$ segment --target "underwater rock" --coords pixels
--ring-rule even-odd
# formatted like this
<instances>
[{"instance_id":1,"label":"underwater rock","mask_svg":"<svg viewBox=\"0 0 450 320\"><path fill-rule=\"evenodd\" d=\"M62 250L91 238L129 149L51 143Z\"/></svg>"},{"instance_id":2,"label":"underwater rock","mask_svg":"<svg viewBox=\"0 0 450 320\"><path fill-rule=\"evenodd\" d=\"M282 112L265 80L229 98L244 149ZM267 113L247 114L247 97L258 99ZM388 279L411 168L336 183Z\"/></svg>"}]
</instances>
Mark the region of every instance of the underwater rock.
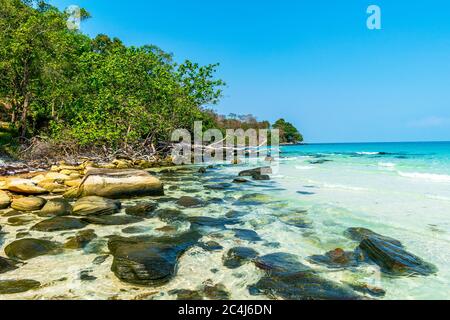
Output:
<instances>
[{"instance_id":1,"label":"underwater rock","mask_svg":"<svg viewBox=\"0 0 450 320\"><path fill-rule=\"evenodd\" d=\"M79 219L70 217L55 217L50 219L42 221L33 226L30 230L45 232L51 232L67 230L82 229L88 224L84 222Z\"/></svg>"},{"instance_id":2,"label":"underwater rock","mask_svg":"<svg viewBox=\"0 0 450 320\"><path fill-rule=\"evenodd\" d=\"M239 223L239 220L235 219L220 218L216 218L201 216L195 216L193 217L187 217L186 219L190 222L193 229L204 228L204 227L211 228L225 229L225 225L234 225Z\"/></svg>"},{"instance_id":3,"label":"underwater rock","mask_svg":"<svg viewBox=\"0 0 450 320\"><path fill-rule=\"evenodd\" d=\"M313 263L327 266L329 268L341 268L356 267L364 260L361 256L354 252L347 252L342 249L338 248L328 252L323 255L314 255L308 258L309 262Z\"/></svg>"},{"instance_id":4,"label":"underwater rock","mask_svg":"<svg viewBox=\"0 0 450 320\"><path fill-rule=\"evenodd\" d=\"M132 216L124 215L109 215L107 216L90 216L82 218L82 220L90 224L99 225L113 226L114 225L123 225L132 224L140 222L144 220L144 218Z\"/></svg>"},{"instance_id":5,"label":"underwater rock","mask_svg":"<svg viewBox=\"0 0 450 320\"><path fill-rule=\"evenodd\" d=\"M90 196L79 199L74 205L73 210L74 215L87 216L94 216L111 215L118 212L121 207L120 201L108 199L96 196Z\"/></svg>"},{"instance_id":6,"label":"underwater rock","mask_svg":"<svg viewBox=\"0 0 450 320\"><path fill-rule=\"evenodd\" d=\"M29 216L25 216L19 215L21 216L16 216L10 217L7 221L9 225L16 226L21 226L26 225L31 223L36 219L33 217Z\"/></svg>"},{"instance_id":7,"label":"underwater rock","mask_svg":"<svg viewBox=\"0 0 450 320\"><path fill-rule=\"evenodd\" d=\"M257 283L249 287L249 291L253 294L265 294L272 298L278 297L290 300L350 300L361 299L361 296L347 286L322 278L311 269L299 262L296 256L286 253L273 253L255 259L255 265L266 272L266 275L261 278Z\"/></svg>"},{"instance_id":8,"label":"underwater rock","mask_svg":"<svg viewBox=\"0 0 450 320\"><path fill-rule=\"evenodd\" d=\"M224 266L230 269L235 269L241 266L246 263L251 261L257 257L258 256L258 252L251 248L245 247L235 247L231 249L230 249L223 258L223 262Z\"/></svg>"},{"instance_id":9,"label":"underwater rock","mask_svg":"<svg viewBox=\"0 0 450 320\"><path fill-rule=\"evenodd\" d=\"M155 216L159 218L160 220L165 222L167 223L171 223L177 221L181 221L186 220L187 216L177 209L163 208L164 209L160 209L155 212Z\"/></svg>"},{"instance_id":10,"label":"underwater rock","mask_svg":"<svg viewBox=\"0 0 450 320\"><path fill-rule=\"evenodd\" d=\"M42 209L38 212L37 213L38 216L45 217L49 217L62 216L71 215L73 210L72 211L72 206L69 204L67 200L60 198L62 199L56 199L48 200Z\"/></svg>"},{"instance_id":11,"label":"underwater rock","mask_svg":"<svg viewBox=\"0 0 450 320\"><path fill-rule=\"evenodd\" d=\"M200 169L199 167L198 173L203 174L205 174L207 171L205 167L201 167Z\"/></svg>"},{"instance_id":12,"label":"underwater rock","mask_svg":"<svg viewBox=\"0 0 450 320\"><path fill-rule=\"evenodd\" d=\"M399 247L403 247L402 243L399 241L393 238L381 235L381 234L376 233L369 229L363 228L348 228L344 233L345 236L353 240L360 242L370 236L371 237L375 237L385 242L389 242Z\"/></svg>"},{"instance_id":13,"label":"underwater rock","mask_svg":"<svg viewBox=\"0 0 450 320\"><path fill-rule=\"evenodd\" d=\"M204 187L207 189L214 190L225 190L231 188L233 185L229 183L221 182L221 183L205 185Z\"/></svg>"},{"instance_id":14,"label":"underwater rock","mask_svg":"<svg viewBox=\"0 0 450 320\"><path fill-rule=\"evenodd\" d=\"M272 170L271 167L261 167L259 168L258 168L247 170L242 171L238 174L240 177L247 176L251 177L255 176L262 175L272 174Z\"/></svg>"},{"instance_id":15,"label":"underwater rock","mask_svg":"<svg viewBox=\"0 0 450 320\"><path fill-rule=\"evenodd\" d=\"M386 292L381 288L371 286L365 283L345 283L354 290L361 293L372 296L372 297L381 298L385 296Z\"/></svg>"},{"instance_id":16,"label":"underwater rock","mask_svg":"<svg viewBox=\"0 0 450 320\"><path fill-rule=\"evenodd\" d=\"M123 233L130 234L137 234L146 232L150 229L148 227L138 226L129 226L131 227L127 227L121 230Z\"/></svg>"},{"instance_id":17,"label":"underwater rock","mask_svg":"<svg viewBox=\"0 0 450 320\"><path fill-rule=\"evenodd\" d=\"M308 221L306 218L299 216L288 215L279 218L282 222L288 225L303 229L311 228L312 226L312 222Z\"/></svg>"},{"instance_id":18,"label":"underwater rock","mask_svg":"<svg viewBox=\"0 0 450 320\"><path fill-rule=\"evenodd\" d=\"M65 248L70 249L81 249L85 247L93 240L97 238L97 236L94 231L95 230L88 229L90 230L84 230L79 232L73 237L69 238L67 242L64 245Z\"/></svg>"},{"instance_id":19,"label":"underwater rock","mask_svg":"<svg viewBox=\"0 0 450 320\"><path fill-rule=\"evenodd\" d=\"M12 294L21 293L34 289L38 288L41 284L37 281L33 280L0 280L0 294Z\"/></svg>"},{"instance_id":20,"label":"underwater rock","mask_svg":"<svg viewBox=\"0 0 450 320\"><path fill-rule=\"evenodd\" d=\"M266 181L270 180L270 176L269 175L255 174L253 176L252 174L252 179L256 181Z\"/></svg>"},{"instance_id":21,"label":"underwater rock","mask_svg":"<svg viewBox=\"0 0 450 320\"><path fill-rule=\"evenodd\" d=\"M153 202L146 202L148 203L144 203L138 204L132 207L128 207L125 211L127 215L142 217L151 217L158 206L158 204Z\"/></svg>"},{"instance_id":22,"label":"underwater rock","mask_svg":"<svg viewBox=\"0 0 450 320\"><path fill-rule=\"evenodd\" d=\"M373 262L380 266L381 271L392 275L401 276L405 276L420 275L425 276L433 274L437 272L437 268L432 264L425 261L391 242L384 241L383 239L376 236L369 236L361 241L359 247L369 258Z\"/></svg>"},{"instance_id":23,"label":"underwater rock","mask_svg":"<svg viewBox=\"0 0 450 320\"><path fill-rule=\"evenodd\" d=\"M11 206L14 209L20 211L28 212L35 211L39 210L45 205L46 201L45 199L38 197L24 197L22 198L17 198L12 201Z\"/></svg>"},{"instance_id":24,"label":"underwater rock","mask_svg":"<svg viewBox=\"0 0 450 320\"><path fill-rule=\"evenodd\" d=\"M0 258L0 274L17 269L17 263L16 261L1 257Z\"/></svg>"},{"instance_id":25,"label":"underwater rock","mask_svg":"<svg viewBox=\"0 0 450 320\"><path fill-rule=\"evenodd\" d=\"M5 247L5 253L8 257L12 259L23 260L28 260L40 256L50 254L56 254L61 252L61 244L51 241L46 240L29 238L30 239L23 239L17 240L11 243Z\"/></svg>"},{"instance_id":26,"label":"underwater rock","mask_svg":"<svg viewBox=\"0 0 450 320\"><path fill-rule=\"evenodd\" d=\"M253 193L251 194L246 194L240 197L234 204L235 205L241 206L246 205L259 205L267 203L271 201L271 198L267 195L259 193Z\"/></svg>"},{"instance_id":27,"label":"underwater rock","mask_svg":"<svg viewBox=\"0 0 450 320\"><path fill-rule=\"evenodd\" d=\"M210 299L215 300L229 300L231 295L224 285L222 284L211 285L209 284L205 284L204 288L203 286L203 291L204 295Z\"/></svg>"},{"instance_id":28,"label":"underwater rock","mask_svg":"<svg viewBox=\"0 0 450 320\"><path fill-rule=\"evenodd\" d=\"M187 196L182 196L176 203L177 205L188 208L196 207L200 207L204 205L204 202L201 200L193 197Z\"/></svg>"},{"instance_id":29,"label":"underwater rock","mask_svg":"<svg viewBox=\"0 0 450 320\"><path fill-rule=\"evenodd\" d=\"M140 285L160 285L169 281L175 274L178 260L183 253L189 248L198 242L201 237L199 233L190 231L174 237L139 237L129 238L117 237L111 238L108 243L108 247L114 258L111 269L120 280L130 283Z\"/></svg>"},{"instance_id":30,"label":"underwater rock","mask_svg":"<svg viewBox=\"0 0 450 320\"><path fill-rule=\"evenodd\" d=\"M255 242L262 241L262 239L255 231L246 229L233 229L234 234L235 232L235 237L240 238L238 239L246 240L251 242Z\"/></svg>"},{"instance_id":31,"label":"underwater rock","mask_svg":"<svg viewBox=\"0 0 450 320\"><path fill-rule=\"evenodd\" d=\"M241 184L243 183L247 183L250 181L244 178L235 178L233 181L233 183Z\"/></svg>"},{"instance_id":32,"label":"underwater rock","mask_svg":"<svg viewBox=\"0 0 450 320\"><path fill-rule=\"evenodd\" d=\"M209 241L205 243L202 242L197 245L207 251L219 251L223 249L223 248L218 242L214 241Z\"/></svg>"}]
</instances>

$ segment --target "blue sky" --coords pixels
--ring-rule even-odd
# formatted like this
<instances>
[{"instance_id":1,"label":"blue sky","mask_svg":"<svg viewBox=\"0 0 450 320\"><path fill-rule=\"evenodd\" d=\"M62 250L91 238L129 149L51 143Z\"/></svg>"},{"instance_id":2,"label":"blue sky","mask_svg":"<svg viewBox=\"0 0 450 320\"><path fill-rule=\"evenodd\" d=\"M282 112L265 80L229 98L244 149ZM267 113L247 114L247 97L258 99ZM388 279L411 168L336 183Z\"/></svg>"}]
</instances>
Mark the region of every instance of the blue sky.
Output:
<instances>
[{"instance_id":1,"label":"blue sky","mask_svg":"<svg viewBox=\"0 0 450 320\"><path fill-rule=\"evenodd\" d=\"M445 0L371 0L294 0L290 1L236 0L219 1L209 0L174 1L158 0L108 1L104 0L54 0L49 2L62 9L73 4L86 8L94 16L82 25L82 31L92 36L102 33L121 38L128 45L156 44L166 51L174 53L176 61L188 59L204 64L220 62L219 76L227 82L224 99L215 109L222 114L236 113L243 114L252 113L260 119L274 120L283 117L297 126L309 142L421 141L434 140L450 140L450 2ZM382 15L382 30L369 30L366 26L366 8L372 4L379 5Z\"/></svg>"}]
</instances>

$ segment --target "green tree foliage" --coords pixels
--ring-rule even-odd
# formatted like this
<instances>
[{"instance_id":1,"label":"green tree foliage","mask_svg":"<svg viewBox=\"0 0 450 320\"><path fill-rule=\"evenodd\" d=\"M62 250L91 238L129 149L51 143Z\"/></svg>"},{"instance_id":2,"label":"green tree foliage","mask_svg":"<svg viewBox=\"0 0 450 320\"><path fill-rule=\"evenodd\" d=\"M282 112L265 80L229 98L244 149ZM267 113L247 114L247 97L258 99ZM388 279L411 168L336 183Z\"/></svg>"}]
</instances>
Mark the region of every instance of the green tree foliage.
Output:
<instances>
[{"instance_id":1,"label":"green tree foliage","mask_svg":"<svg viewBox=\"0 0 450 320\"><path fill-rule=\"evenodd\" d=\"M299 132L291 123L287 122L283 119L279 119L274 123L273 127L274 129L278 129L280 132L280 143L296 143L303 142L303 137Z\"/></svg>"},{"instance_id":2,"label":"green tree foliage","mask_svg":"<svg viewBox=\"0 0 450 320\"><path fill-rule=\"evenodd\" d=\"M60 141L69 141L81 145L105 145L117 147L141 141L159 141L168 139L171 132L177 128L192 128L194 120L203 120L213 126L214 120L204 107L217 103L222 93L220 88L225 84L220 80L215 79L216 65L201 66L189 61L179 65L172 60L172 56L155 46L127 47L117 38L112 39L102 34L92 39L75 30L68 30L67 23L68 13L60 11L42 1L0 0L0 107L2 119L13 124L23 138L38 135L45 135ZM82 9L82 19L88 18L89 14Z\"/></svg>"}]
</instances>

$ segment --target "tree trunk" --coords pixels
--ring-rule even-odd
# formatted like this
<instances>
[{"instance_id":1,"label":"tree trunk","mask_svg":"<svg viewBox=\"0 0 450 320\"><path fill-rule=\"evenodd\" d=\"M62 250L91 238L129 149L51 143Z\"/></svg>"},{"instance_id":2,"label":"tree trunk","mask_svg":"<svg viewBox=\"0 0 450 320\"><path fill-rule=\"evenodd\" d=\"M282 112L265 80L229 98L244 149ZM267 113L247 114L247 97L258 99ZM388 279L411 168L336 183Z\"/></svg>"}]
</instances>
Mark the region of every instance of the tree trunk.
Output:
<instances>
[{"instance_id":1,"label":"tree trunk","mask_svg":"<svg viewBox=\"0 0 450 320\"><path fill-rule=\"evenodd\" d=\"M27 129L27 119L29 108L30 99L29 94L26 94L24 100L22 109L21 122L21 138L25 138L26 137Z\"/></svg>"}]
</instances>

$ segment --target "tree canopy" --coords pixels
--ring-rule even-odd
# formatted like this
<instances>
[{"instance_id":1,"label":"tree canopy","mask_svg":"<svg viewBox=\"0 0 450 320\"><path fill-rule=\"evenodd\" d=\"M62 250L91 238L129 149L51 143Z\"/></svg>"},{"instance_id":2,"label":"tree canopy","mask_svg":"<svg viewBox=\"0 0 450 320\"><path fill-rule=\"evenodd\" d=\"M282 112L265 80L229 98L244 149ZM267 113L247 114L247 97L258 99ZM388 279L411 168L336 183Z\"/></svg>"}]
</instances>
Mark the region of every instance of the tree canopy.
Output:
<instances>
[{"instance_id":1,"label":"tree canopy","mask_svg":"<svg viewBox=\"0 0 450 320\"><path fill-rule=\"evenodd\" d=\"M175 62L172 55L152 44L139 47L127 46L119 39L100 34L93 39L66 25L71 13L61 11L43 1L35 0L0 0L0 119L10 124L10 129L24 141L31 137L40 136L56 142L82 147L103 146L118 148L144 142L156 143L169 140L172 131L179 128L192 129L195 121L203 121L205 130L211 127L268 129L271 123L265 121L258 121L251 115L223 117L212 111L211 107L219 102L225 83L216 77L217 63L203 66L188 60L180 64ZM281 119L274 125L282 131L282 142L293 142L302 141L302 137L292 125ZM81 19L90 19L90 14L81 8Z\"/></svg>"},{"instance_id":2,"label":"tree canopy","mask_svg":"<svg viewBox=\"0 0 450 320\"><path fill-rule=\"evenodd\" d=\"M278 129L280 133L280 143L296 143L303 142L303 137L300 133L292 124L288 122L283 119L279 119L274 123L273 128Z\"/></svg>"}]
</instances>

